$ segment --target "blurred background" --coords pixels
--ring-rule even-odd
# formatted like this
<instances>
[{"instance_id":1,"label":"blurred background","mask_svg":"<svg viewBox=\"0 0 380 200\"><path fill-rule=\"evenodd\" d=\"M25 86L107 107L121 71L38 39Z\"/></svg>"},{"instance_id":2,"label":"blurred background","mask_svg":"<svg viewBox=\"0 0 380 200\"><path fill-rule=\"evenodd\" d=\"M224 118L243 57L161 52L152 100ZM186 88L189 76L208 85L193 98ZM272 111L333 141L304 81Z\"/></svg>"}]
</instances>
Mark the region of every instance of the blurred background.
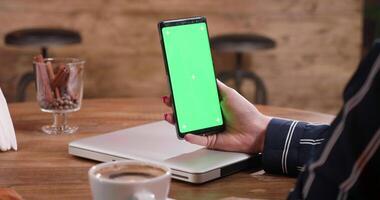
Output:
<instances>
[{"instance_id":1,"label":"blurred background","mask_svg":"<svg viewBox=\"0 0 380 200\"><path fill-rule=\"evenodd\" d=\"M17 101L17 87L23 75L32 70L32 58L41 52L41 48L37 46L10 45L5 42L6 35L14 31L32 28L50 28L76 31L82 39L78 44L48 46L49 57L80 57L86 60L84 98L127 97L145 96L159 97L168 93L167 86L157 28L157 22L164 19L180 18L199 15L207 17L210 37L231 34L259 35L271 39L275 44L273 48L252 50L242 55L242 68L247 71L253 71L264 81L269 105L289 107L331 113L336 113L340 106L342 90L375 37L380 34L379 18L379 3L371 0L280 0L194 0L190 1L180 0L81 0L0 0L0 7L0 73L0 85L8 101L13 102ZM235 69L235 52L226 52L213 51L215 65L217 72ZM248 81L243 82L241 88L247 98L253 101L252 94L255 86ZM26 89L25 101L35 101L35 93L34 84L29 84Z\"/></svg>"}]
</instances>

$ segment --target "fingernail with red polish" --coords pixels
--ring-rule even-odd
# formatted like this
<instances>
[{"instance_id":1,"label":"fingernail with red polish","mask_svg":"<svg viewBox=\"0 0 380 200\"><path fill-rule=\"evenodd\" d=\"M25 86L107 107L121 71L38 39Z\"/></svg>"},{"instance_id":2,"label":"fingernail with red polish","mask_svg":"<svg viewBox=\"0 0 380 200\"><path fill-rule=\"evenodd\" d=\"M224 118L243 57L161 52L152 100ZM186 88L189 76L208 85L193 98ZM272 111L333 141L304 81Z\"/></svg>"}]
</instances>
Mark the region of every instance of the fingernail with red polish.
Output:
<instances>
[{"instance_id":1,"label":"fingernail with red polish","mask_svg":"<svg viewBox=\"0 0 380 200\"><path fill-rule=\"evenodd\" d=\"M163 102L166 103L168 102L168 96L163 96Z\"/></svg>"},{"instance_id":2,"label":"fingernail with red polish","mask_svg":"<svg viewBox=\"0 0 380 200\"><path fill-rule=\"evenodd\" d=\"M164 115L164 119L167 120L167 115L169 114L165 113Z\"/></svg>"}]
</instances>

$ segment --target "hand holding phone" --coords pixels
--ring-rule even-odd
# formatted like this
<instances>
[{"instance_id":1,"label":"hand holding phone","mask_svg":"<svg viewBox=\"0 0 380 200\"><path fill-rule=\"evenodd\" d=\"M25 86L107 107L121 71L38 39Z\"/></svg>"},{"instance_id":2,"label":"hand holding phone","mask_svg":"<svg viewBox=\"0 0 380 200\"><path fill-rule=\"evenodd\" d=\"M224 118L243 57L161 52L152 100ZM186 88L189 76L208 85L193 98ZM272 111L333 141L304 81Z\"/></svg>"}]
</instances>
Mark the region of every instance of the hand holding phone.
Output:
<instances>
[{"instance_id":1,"label":"hand holding phone","mask_svg":"<svg viewBox=\"0 0 380 200\"><path fill-rule=\"evenodd\" d=\"M226 130L218 134L215 134L203 136L190 134L185 135L184 139L189 142L198 145L205 146L210 149L239 152L250 153L250 154L262 152L263 151L266 129L271 119L272 118L259 112L255 107L255 106L248 101L236 91L219 81L218 82L218 86L221 96L221 105L223 113L225 117ZM176 124L172 113L165 113L165 118L169 123ZM164 102L167 106L171 107L172 103L169 98L163 98Z\"/></svg>"}]
</instances>

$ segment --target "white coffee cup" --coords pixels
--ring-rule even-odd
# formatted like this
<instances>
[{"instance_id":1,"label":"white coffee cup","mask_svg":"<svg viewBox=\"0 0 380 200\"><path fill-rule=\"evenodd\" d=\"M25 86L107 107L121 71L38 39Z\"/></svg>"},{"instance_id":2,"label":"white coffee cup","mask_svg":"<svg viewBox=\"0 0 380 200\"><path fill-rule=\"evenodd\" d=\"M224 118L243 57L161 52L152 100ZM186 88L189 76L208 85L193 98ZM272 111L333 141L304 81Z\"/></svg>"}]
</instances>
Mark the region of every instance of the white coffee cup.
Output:
<instances>
[{"instance_id":1,"label":"white coffee cup","mask_svg":"<svg viewBox=\"0 0 380 200\"><path fill-rule=\"evenodd\" d=\"M171 171L167 167L152 163L135 161L116 161L112 162L102 163L94 166L88 171L93 200L166 200L169 194Z\"/></svg>"}]
</instances>

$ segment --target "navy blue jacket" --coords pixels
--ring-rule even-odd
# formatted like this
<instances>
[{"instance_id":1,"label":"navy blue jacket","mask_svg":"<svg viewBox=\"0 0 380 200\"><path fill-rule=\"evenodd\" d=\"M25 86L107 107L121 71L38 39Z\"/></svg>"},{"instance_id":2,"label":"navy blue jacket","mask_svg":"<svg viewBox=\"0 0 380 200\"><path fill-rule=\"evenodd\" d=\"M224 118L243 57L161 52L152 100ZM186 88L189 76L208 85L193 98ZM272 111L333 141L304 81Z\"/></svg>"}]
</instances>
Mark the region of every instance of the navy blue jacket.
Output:
<instances>
[{"instance_id":1,"label":"navy blue jacket","mask_svg":"<svg viewBox=\"0 0 380 200\"><path fill-rule=\"evenodd\" d=\"M346 86L343 96L344 104L339 113L331 125L318 125L294 120L272 119L268 127L265 141L262 161L264 170L268 172L294 176L298 175L297 185L290 193L287 199L380 199L380 71L380 41L377 41L365 59L363 59L354 75Z\"/></svg>"}]
</instances>

